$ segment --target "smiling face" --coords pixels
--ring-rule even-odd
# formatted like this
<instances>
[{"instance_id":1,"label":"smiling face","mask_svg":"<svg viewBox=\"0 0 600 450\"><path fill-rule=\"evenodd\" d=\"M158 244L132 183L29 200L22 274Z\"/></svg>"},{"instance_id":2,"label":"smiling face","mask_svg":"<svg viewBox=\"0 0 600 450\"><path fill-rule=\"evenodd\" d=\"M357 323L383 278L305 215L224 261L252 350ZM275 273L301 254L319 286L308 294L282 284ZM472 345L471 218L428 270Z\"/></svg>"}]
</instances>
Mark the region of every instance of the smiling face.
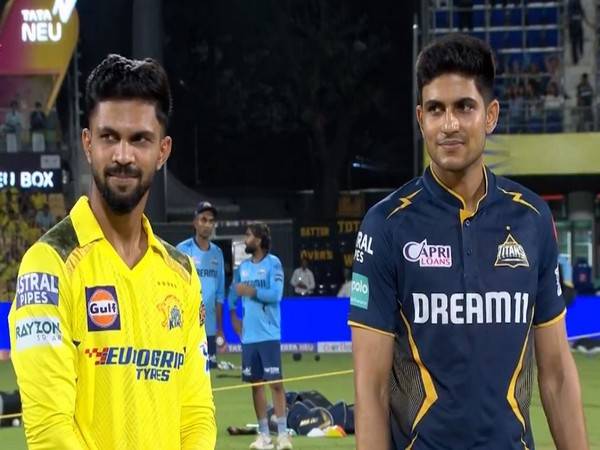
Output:
<instances>
[{"instance_id":1,"label":"smiling face","mask_svg":"<svg viewBox=\"0 0 600 450\"><path fill-rule=\"evenodd\" d=\"M83 129L82 136L83 147L93 175L92 189L99 193L114 214L129 214L141 201L145 201L155 173L160 169L167 159L171 150L171 137L163 136L164 130L157 118L154 104L140 100L107 100L99 103L89 117L90 129Z\"/></svg>"},{"instance_id":2,"label":"smiling face","mask_svg":"<svg viewBox=\"0 0 600 450\"><path fill-rule=\"evenodd\" d=\"M497 100L493 100L486 104L473 78L453 73L448 73L437 77L423 87L421 95L422 101L415 111L433 168L439 174L446 172L464 172L472 167L481 165L486 136L495 129L499 112L499 104Z\"/></svg>"}]
</instances>

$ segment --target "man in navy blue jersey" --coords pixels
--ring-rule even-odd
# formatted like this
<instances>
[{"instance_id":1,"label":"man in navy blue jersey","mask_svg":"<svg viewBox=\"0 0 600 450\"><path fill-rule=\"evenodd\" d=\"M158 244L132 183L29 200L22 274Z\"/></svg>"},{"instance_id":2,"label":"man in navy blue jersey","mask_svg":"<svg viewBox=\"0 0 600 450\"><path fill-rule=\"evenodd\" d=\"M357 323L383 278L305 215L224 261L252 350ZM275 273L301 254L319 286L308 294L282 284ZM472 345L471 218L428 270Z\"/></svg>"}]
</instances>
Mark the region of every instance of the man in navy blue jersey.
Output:
<instances>
[{"instance_id":1,"label":"man in navy blue jersey","mask_svg":"<svg viewBox=\"0 0 600 450\"><path fill-rule=\"evenodd\" d=\"M355 373L357 449L391 449L434 450L448 449L497 450L534 449L529 413L535 353L542 402L557 449L588 449L577 370L567 344L564 321L565 309L558 278L556 237L550 210L538 196L518 184L493 174L482 162L486 136L493 132L499 117L499 102L493 97L494 63L490 48L481 40L455 33L434 42L421 52L416 66L419 98L416 114L431 162L422 176L411 181L368 210L357 237L352 282L350 319Z\"/></svg>"}]
</instances>

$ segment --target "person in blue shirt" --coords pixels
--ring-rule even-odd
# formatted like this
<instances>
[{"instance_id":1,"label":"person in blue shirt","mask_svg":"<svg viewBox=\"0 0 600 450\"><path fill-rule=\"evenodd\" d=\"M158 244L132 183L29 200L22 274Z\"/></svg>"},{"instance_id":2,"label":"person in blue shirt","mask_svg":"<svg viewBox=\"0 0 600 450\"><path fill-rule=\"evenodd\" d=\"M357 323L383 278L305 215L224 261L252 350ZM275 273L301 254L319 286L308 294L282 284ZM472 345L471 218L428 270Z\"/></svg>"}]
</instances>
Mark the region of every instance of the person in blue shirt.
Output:
<instances>
[{"instance_id":1,"label":"person in blue shirt","mask_svg":"<svg viewBox=\"0 0 600 450\"><path fill-rule=\"evenodd\" d=\"M271 238L269 227L263 223L255 223L247 227L245 238L245 252L252 256L243 261L236 270L228 298L232 325L242 341L242 380L250 383L278 380L282 379L282 370L280 344L281 337L280 316L280 303L282 299L284 274L280 260L270 252ZM259 433L255 441L250 445L250 449L273 449L274 445L269 435L265 387L252 385L252 392L254 407L259 425ZM277 450L292 449L292 444L287 432L287 419L284 387L282 381L270 385L278 429ZM238 297L242 297L243 319L239 319L235 310L235 305Z\"/></svg>"},{"instance_id":2,"label":"person in blue shirt","mask_svg":"<svg viewBox=\"0 0 600 450\"><path fill-rule=\"evenodd\" d=\"M537 363L540 396L556 448L588 450L578 375L565 334L565 307L558 278L556 233L549 207L541 198L519 184L494 174L482 161L486 137L494 131L499 115L499 102L493 97L495 70L491 48L481 40L455 32L428 45L418 57L416 66L419 101L415 112L431 163L422 176L414 179L368 210L357 236L352 279L350 316L354 365L356 445L359 450L411 449L416 450L462 449L481 450L514 450L535 449L529 413L534 367Z\"/></svg>"},{"instance_id":3,"label":"person in blue shirt","mask_svg":"<svg viewBox=\"0 0 600 450\"><path fill-rule=\"evenodd\" d=\"M225 295L225 278L223 253L217 245L210 241L214 231L217 215L217 209L208 201L203 201L198 204L194 214L194 221L195 235L190 238L179 243L176 248L192 258L201 282L201 287L203 307L204 321L206 332L209 357L209 364L211 368L217 367L217 348L226 345L222 329L222 311Z\"/></svg>"}]
</instances>

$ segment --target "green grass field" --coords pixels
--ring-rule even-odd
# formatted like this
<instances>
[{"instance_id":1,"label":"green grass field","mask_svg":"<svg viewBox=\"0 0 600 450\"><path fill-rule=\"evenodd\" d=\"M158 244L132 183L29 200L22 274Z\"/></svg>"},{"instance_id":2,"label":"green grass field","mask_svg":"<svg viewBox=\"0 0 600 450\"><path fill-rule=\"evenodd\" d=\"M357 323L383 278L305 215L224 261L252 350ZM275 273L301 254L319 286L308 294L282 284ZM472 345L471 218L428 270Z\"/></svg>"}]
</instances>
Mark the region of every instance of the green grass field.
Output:
<instances>
[{"instance_id":1,"label":"green grass field","mask_svg":"<svg viewBox=\"0 0 600 450\"><path fill-rule=\"evenodd\" d=\"M226 429L229 425L241 426L256 422L251 403L250 393L247 388L215 392L218 429L217 450L246 449L251 441L252 436L228 436ZM584 404L591 449L600 449L600 358L586 357L578 354L575 355L583 386ZM292 362L291 355L284 356L284 371L286 378L338 371L351 368L351 356L346 354L323 354L319 362L315 361L312 354L305 354L300 362ZM343 375L286 383L286 389L298 391L316 389L333 402L344 400L349 403L353 402L352 374ZM538 450L549 450L554 448L545 420L537 392L534 392L531 413L531 418ZM355 449L354 437L336 439L330 438L314 438L296 437L294 441L294 448L299 450L310 449ZM5 450L22 450L26 449L22 428L0 428L0 449ZM7 362L0 362L0 390L13 390L16 385L11 365ZM239 379L231 372L222 372L214 371L213 376L213 388L231 386L240 384ZM239 355L228 355L224 358L239 365ZM218 377L224 373L227 377Z\"/></svg>"}]
</instances>

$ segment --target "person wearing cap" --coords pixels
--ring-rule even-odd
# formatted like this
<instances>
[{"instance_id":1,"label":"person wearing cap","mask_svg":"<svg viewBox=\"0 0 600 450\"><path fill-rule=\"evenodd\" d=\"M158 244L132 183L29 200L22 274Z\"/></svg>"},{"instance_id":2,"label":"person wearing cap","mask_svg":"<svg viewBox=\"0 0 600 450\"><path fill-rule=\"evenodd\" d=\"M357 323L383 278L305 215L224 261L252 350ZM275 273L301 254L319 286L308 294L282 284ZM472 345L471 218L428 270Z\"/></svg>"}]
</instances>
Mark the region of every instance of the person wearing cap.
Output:
<instances>
[{"instance_id":1,"label":"person wearing cap","mask_svg":"<svg viewBox=\"0 0 600 450\"><path fill-rule=\"evenodd\" d=\"M209 201L200 201L195 210L193 224L195 231L195 235L178 244L176 248L191 257L201 281L201 287L204 311L201 315L205 314L204 322L206 330L209 358L211 368L217 367L217 344L221 347L225 345L222 327L222 307L225 295L224 285L225 281L223 253L219 247L210 240L215 228L217 209ZM204 319L200 317L201 324Z\"/></svg>"}]
</instances>

